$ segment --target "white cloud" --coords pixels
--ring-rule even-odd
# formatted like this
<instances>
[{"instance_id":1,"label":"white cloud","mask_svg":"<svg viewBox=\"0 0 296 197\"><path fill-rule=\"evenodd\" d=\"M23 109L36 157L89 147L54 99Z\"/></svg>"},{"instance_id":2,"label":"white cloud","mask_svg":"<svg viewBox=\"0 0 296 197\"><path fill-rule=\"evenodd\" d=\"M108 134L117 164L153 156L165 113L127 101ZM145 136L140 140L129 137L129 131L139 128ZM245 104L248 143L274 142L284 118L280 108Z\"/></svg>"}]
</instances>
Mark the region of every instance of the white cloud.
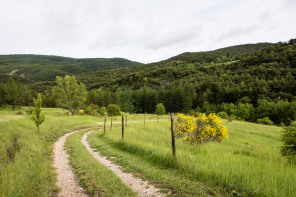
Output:
<instances>
[{"instance_id":1,"label":"white cloud","mask_svg":"<svg viewBox=\"0 0 296 197\"><path fill-rule=\"evenodd\" d=\"M279 1L275 0L215 0L211 1L191 0L164 0L160 1L152 0L135 1L131 0L101 0L97 1L89 0L53 0L49 1L41 0L11 0L1 2L0 11L0 54L28 53L33 54L49 54L74 57L121 57L143 62L152 62L162 60L186 51L199 51L210 50L237 44L263 42L271 42L284 41L293 37L296 29L294 22L296 15L294 11L296 4L294 0Z\"/></svg>"}]
</instances>

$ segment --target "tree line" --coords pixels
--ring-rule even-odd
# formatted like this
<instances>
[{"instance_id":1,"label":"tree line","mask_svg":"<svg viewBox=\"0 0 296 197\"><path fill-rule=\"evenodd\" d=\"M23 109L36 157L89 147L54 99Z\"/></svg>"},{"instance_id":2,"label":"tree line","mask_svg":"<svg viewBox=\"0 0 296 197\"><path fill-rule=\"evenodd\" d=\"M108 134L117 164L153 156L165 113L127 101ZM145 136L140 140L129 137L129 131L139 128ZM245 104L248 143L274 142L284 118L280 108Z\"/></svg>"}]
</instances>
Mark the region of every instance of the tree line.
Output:
<instances>
[{"instance_id":1,"label":"tree line","mask_svg":"<svg viewBox=\"0 0 296 197\"><path fill-rule=\"evenodd\" d=\"M219 61L204 65L199 62L190 62L190 57L184 56L179 60L159 62L146 67L138 67L113 70L90 74L77 78L77 83L85 84L85 101L83 98L83 108L98 108L103 107L107 108L111 103L120 107L122 111L132 113L155 113L157 103L163 103L166 112L181 112L185 113L206 112L224 112L229 116L253 122L266 118L277 124L283 123L288 124L295 119L296 81L296 42L294 38L289 41L276 44L254 53L245 55L234 61L219 63ZM13 105L32 105L32 97L37 98L36 89L32 86L24 85L17 81L10 79L5 83L0 84L1 102ZM62 106L51 89L42 94L42 107L55 107ZM269 109L262 114L263 102L267 103L264 107ZM224 106L231 106L230 109Z\"/></svg>"}]
</instances>

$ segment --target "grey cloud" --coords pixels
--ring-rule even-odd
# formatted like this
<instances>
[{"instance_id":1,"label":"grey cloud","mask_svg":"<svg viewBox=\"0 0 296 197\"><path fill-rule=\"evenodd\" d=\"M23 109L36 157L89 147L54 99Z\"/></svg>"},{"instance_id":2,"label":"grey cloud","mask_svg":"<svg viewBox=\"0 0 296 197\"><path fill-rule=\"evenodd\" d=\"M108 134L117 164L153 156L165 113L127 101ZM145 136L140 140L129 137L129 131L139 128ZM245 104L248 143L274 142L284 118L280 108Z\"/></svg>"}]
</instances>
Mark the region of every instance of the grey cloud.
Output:
<instances>
[{"instance_id":1,"label":"grey cloud","mask_svg":"<svg viewBox=\"0 0 296 197\"><path fill-rule=\"evenodd\" d=\"M211 1L195 0L164 0L160 1L154 0L144 0L140 1L128 0L102 0L98 1L90 0L53 0L49 1L41 0L30 0L26 1L18 0L10 0L1 2L0 13L0 23L1 27L0 36L0 54L19 53L27 53L50 54L74 57L122 57L144 62L151 62L165 59L186 51L201 51L214 49L240 43L264 41L275 42L281 40L289 40L296 30L294 24L296 0L249 0L245 1L229 0L215 0Z\"/></svg>"},{"instance_id":2,"label":"grey cloud","mask_svg":"<svg viewBox=\"0 0 296 197\"><path fill-rule=\"evenodd\" d=\"M294 0L286 0L284 4L284 7L290 9L295 9L296 7L296 1Z\"/></svg>"},{"instance_id":3,"label":"grey cloud","mask_svg":"<svg viewBox=\"0 0 296 197\"><path fill-rule=\"evenodd\" d=\"M153 50L168 47L182 43L186 43L192 40L198 36L199 36L199 31L203 28L200 26L194 26L188 28L180 27L178 28L165 31L165 33L160 33L160 35L152 35L150 39L148 39L146 43L144 45L148 48Z\"/></svg>"},{"instance_id":4,"label":"grey cloud","mask_svg":"<svg viewBox=\"0 0 296 197\"><path fill-rule=\"evenodd\" d=\"M216 40L218 42L220 42L230 38L234 39L241 36L246 36L251 33L255 31L256 31L257 27L258 29L257 25L253 25L255 26L245 27L237 27L233 28L227 33L218 37Z\"/></svg>"}]
</instances>

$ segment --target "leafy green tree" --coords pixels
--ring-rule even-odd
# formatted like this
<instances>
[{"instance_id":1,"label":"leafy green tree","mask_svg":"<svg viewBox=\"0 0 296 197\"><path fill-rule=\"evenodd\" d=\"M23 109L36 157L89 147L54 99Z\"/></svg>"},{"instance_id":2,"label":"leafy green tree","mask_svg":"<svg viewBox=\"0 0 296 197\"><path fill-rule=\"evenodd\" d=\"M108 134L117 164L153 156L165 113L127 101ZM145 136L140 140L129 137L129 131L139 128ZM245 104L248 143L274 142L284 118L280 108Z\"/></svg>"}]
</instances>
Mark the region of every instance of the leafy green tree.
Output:
<instances>
[{"instance_id":1,"label":"leafy green tree","mask_svg":"<svg viewBox=\"0 0 296 197\"><path fill-rule=\"evenodd\" d=\"M105 91L107 90L103 91L103 100L104 106L109 106L107 105L112 104L112 92L110 91Z\"/></svg>"},{"instance_id":2,"label":"leafy green tree","mask_svg":"<svg viewBox=\"0 0 296 197\"><path fill-rule=\"evenodd\" d=\"M56 78L56 82L57 86L53 87L52 91L56 99L57 105L65 109L68 109L72 114L73 115L81 108L82 108L86 100L87 91L86 90L85 85L81 82L78 86L75 76L68 76L68 75L63 78L58 76Z\"/></svg>"},{"instance_id":3,"label":"leafy green tree","mask_svg":"<svg viewBox=\"0 0 296 197\"><path fill-rule=\"evenodd\" d=\"M54 96L53 96L50 94L45 94L47 95L42 95L42 106L45 107L56 107L56 102Z\"/></svg>"},{"instance_id":4,"label":"leafy green tree","mask_svg":"<svg viewBox=\"0 0 296 197\"><path fill-rule=\"evenodd\" d=\"M32 117L32 119L35 123L36 127L37 125L38 131L39 133L40 129L39 126L44 122L45 118L44 112L43 114L42 112L42 108L41 110L42 102L41 96L42 95L38 94L38 98L36 100L35 98L33 99L34 109L34 113Z\"/></svg>"},{"instance_id":5,"label":"leafy green tree","mask_svg":"<svg viewBox=\"0 0 296 197\"><path fill-rule=\"evenodd\" d=\"M118 105L114 104L109 104L107 108L107 112L108 116L113 116L111 115L116 116L122 114L120 113L120 109Z\"/></svg>"},{"instance_id":6,"label":"leafy green tree","mask_svg":"<svg viewBox=\"0 0 296 197\"><path fill-rule=\"evenodd\" d=\"M19 104L21 105L32 106L33 97L32 92L27 85L21 85L19 82Z\"/></svg>"},{"instance_id":7,"label":"leafy green tree","mask_svg":"<svg viewBox=\"0 0 296 197\"><path fill-rule=\"evenodd\" d=\"M192 108L193 102L193 95L192 90L190 86L185 86L183 89L183 104L182 102L183 111L184 113L188 113Z\"/></svg>"},{"instance_id":8,"label":"leafy green tree","mask_svg":"<svg viewBox=\"0 0 296 197\"><path fill-rule=\"evenodd\" d=\"M217 109L216 105L212 104L211 104L207 101L206 100L203 104L203 105L202 109L204 113L209 114L214 113L218 110Z\"/></svg>"},{"instance_id":9,"label":"leafy green tree","mask_svg":"<svg viewBox=\"0 0 296 197\"><path fill-rule=\"evenodd\" d=\"M4 87L6 99L8 104L13 106L13 111L15 108L15 104L16 106L19 102L20 95L19 88L17 84L13 79L14 78L10 78L7 83L6 83Z\"/></svg>"},{"instance_id":10,"label":"leafy green tree","mask_svg":"<svg viewBox=\"0 0 296 197\"><path fill-rule=\"evenodd\" d=\"M292 118L293 114L291 114L291 108L290 103L286 100L278 100L273 103L272 121L278 124L283 123L288 126L291 121L291 116Z\"/></svg>"},{"instance_id":11,"label":"leafy green tree","mask_svg":"<svg viewBox=\"0 0 296 197\"><path fill-rule=\"evenodd\" d=\"M222 103L221 108L221 109L227 113L228 115L229 116L234 115L236 113L237 109L237 108L233 103L227 104L229 103Z\"/></svg>"},{"instance_id":12,"label":"leafy green tree","mask_svg":"<svg viewBox=\"0 0 296 197\"><path fill-rule=\"evenodd\" d=\"M255 112L255 109L252 104L247 104L249 103L243 104L244 103L239 103L237 107L237 109L235 115L238 117L242 118L242 119L247 121L251 121Z\"/></svg>"},{"instance_id":13,"label":"leafy green tree","mask_svg":"<svg viewBox=\"0 0 296 197\"><path fill-rule=\"evenodd\" d=\"M5 103L5 94L4 85L2 82L0 85L0 106Z\"/></svg>"},{"instance_id":14,"label":"leafy green tree","mask_svg":"<svg viewBox=\"0 0 296 197\"><path fill-rule=\"evenodd\" d=\"M121 105L120 100L121 100L121 96L119 90L118 90L114 92L112 96L113 103L112 101L112 103L117 105L120 106Z\"/></svg>"},{"instance_id":15,"label":"leafy green tree","mask_svg":"<svg viewBox=\"0 0 296 197\"><path fill-rule=\"evenodd\" d=\"M87 97L86 102L88 105L91 104L96 104L97 102L97 96L98 98L97 92L94 88L92 91L91 89L88 93L87 91Z\"/></svg>"},{"instance_id":16,"label":"leafy green tree","mask_svg":"<svg viewBox=\"0 0 296 197\"><path fill-rule=\"evenodd\" d=\"M160 103L156 105L156 109L155 112L157 115L161 115L165 114L165 106L161 103Z\"/></svg>"},{"instance_id":17,"label":"leafy green tree","mask_svg":"<svg viewBox=\"0 0 296 197\"><path fill-rule=\"evenodd\" d=\"M269 103L266 99L260 99L257 101L257 105L258 105L256 109L258 117L258 119L260 119L266 117L270 117L272 113L273 107L273 105L270 101Z\"/></svg>"},{"instance_id":18,"label":"leafy green tree","mask_svg":"<svg viewBox=\"0 0 296 197\"><path fill-rule=\"evenodd\" d=\"M121 105L121 107L122 111L131 113L133 111L134 105L133 106L132 91L129 89L127 89L123 91L120 97Z\"/></svg>"}]
</instances>

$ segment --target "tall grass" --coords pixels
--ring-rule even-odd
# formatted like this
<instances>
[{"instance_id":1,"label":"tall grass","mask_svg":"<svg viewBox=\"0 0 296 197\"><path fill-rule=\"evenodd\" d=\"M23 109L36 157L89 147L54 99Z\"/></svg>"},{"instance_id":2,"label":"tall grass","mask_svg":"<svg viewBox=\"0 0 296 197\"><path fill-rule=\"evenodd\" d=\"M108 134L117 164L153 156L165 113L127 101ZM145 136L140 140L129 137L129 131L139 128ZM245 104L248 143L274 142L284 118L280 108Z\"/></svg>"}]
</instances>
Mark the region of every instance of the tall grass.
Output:
<instances>
[{"instance_id":1,"label":"tall grass","mask_svg":"<svg viewBox=\"0 0 296 197\"><path fill-rule=\"evenodd\" d=\"M232 122L223 122L229 132L229 140L223 143L210 143L190 148L184 143L182 139L177 139L176 143L177 149L177 161L174 161L171 156L171 146L169 126L169 122L151 123L145 126L141 125L130 125L126 130L124 144L121 140L120 128L116 128L111 131L107 131L105 135L99 134L91 134L90 139L92 146L101 149L104 154L116 154L122 157L127 157L149 162L149 164L176 170L181 173L189 173L196 177L192 180L202 180L212 186L222 186L228 189L229 192L233 192L247 196L295 196L296 192L296 171L295 166L290 166L280 154L279 149L281 145L281 127L269 126L237 121ZM128 168L136 168L127 162L120 162ZM123 152L111 151L111 147ZM141 173L145 173L145 169L141 169ZM161 176L158 172L154 176ZM101 142L98 140L102 140L106 143Z\"/></svg>"},{"instance_id":2,"label":"tall grass","mask_svg":"<svg viewBox=\"0 0 296 197\"><path fill-rule=\"evenodd\" d=\"M82 130L70 136L67 140L65 146L69 155L69 160L75 171L75 173L78 177L80 182L86 190L91 196L108 196L112 197L129 196L137 196L137 194L131 190L128 186L123 183L118 176L114 174L111 170L99 162L86 150L84 146L81 142L81 139L84 133L89 130Z\"/></svg>"},{"instance_id":3,"label":"tall grass","mask_svg":"<svg viewBox=\"0 0 296 197\"><path fill-rule=\"evenodd\" d=\"M18 110L14 111L9 108L0 108L0 192L0 196L45 196L54 195L58 190L55 184L56 179L55 172L52 166L52 145L59 136L74 129L89 126L97 126L97 121L101 121L103 120L95 117L70 116L66 116L64 111L60 109L43 109L46 117L45 121L40 127L40 133L38 133L35 125L28 115L24 112L27 108L24 107L20 110L24 113L21 115L16 115Z\"/></svg>"}]
</instances>

